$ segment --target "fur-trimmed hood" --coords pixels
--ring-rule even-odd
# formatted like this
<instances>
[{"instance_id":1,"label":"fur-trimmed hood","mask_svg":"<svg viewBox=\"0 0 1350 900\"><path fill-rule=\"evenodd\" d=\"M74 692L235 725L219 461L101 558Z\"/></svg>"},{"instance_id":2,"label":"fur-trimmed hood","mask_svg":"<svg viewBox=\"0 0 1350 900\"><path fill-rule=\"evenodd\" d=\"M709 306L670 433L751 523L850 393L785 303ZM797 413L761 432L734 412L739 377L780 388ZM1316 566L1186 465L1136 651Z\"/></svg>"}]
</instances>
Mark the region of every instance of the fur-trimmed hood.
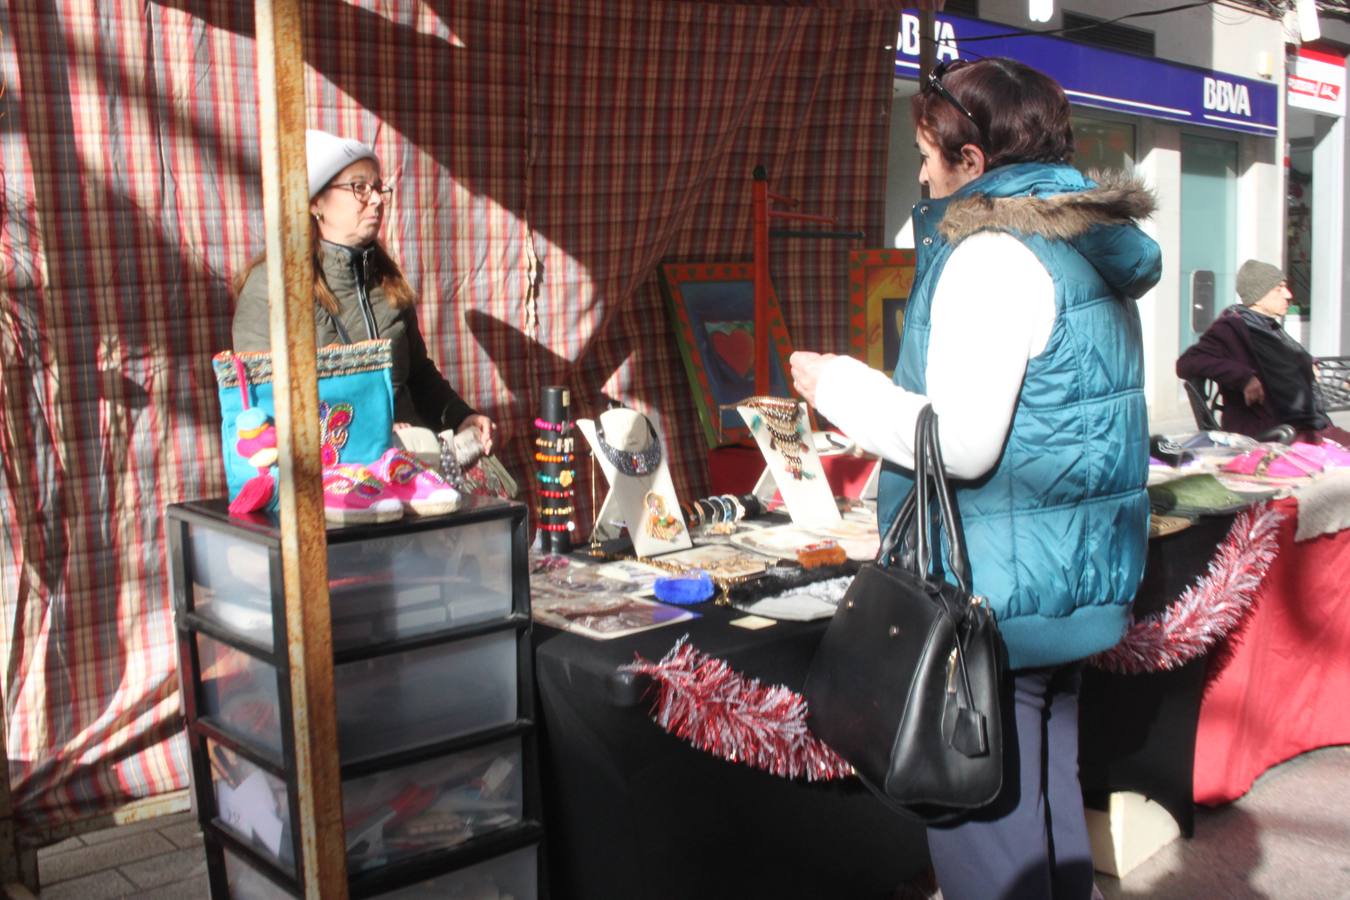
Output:
<instances>
[{"instance_id":1,"label":"fur-trimmed hood","mask_svg":"<svg viewBox=\"0 0 1350 900\"><path fill-rule=\"evenodd\" d=\"M1115 290L1136 299L1155 284L1160 274L1160 253L1157 244L1140 231L1135 223L1151 216L1156 208L1156 197L1137 177L1119 172L1094 172L1085 177L1071 166L1030 163L1001 167L962 187L949 201L938 230L942 237L953 245L978 232L994 230L1067 242L1092 263Z\"/></svg>"}]
</instances>

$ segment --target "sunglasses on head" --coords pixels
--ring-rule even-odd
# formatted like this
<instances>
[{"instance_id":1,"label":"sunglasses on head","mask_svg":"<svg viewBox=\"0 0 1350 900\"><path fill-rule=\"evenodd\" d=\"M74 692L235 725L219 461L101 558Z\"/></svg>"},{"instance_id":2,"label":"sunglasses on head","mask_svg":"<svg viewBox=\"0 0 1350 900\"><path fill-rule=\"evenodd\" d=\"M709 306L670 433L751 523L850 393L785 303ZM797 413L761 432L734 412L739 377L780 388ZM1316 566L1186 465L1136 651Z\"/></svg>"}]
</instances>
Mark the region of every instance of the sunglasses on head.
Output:
<instances>
[{"instance_id":1,"label":"sunglasses on head","mask_svg":"<svg viewBox=\"0 0 1350 900\"><path fill-rule=\"evenodd\" d=\"M969 64L967 60L955 60L953 61L944 61L935 66L928 74L924 89L935 93L950 104L974 125L980 137L981 144L985 143L984 130L972 114L942 83L942 78L951 72L959 70Z\"/></svg>"}]
</instances>

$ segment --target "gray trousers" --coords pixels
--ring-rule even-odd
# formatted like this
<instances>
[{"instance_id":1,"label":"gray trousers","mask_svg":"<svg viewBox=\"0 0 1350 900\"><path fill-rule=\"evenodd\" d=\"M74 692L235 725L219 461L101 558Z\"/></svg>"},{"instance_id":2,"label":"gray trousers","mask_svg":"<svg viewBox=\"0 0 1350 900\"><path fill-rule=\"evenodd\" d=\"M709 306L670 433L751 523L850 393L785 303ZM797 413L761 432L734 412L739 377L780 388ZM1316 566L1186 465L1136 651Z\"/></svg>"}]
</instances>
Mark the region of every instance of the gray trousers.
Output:
<instances>
[{"instance_id":1,"label":"gray trousers","mask_svg":"<svg viewBox=\"0 0 1350 900\"><path fill-rule=\"evenodd\" d=\"M1006 684L1003 698L1005 772L1002 792L993 804L975 816L953 826L928 828L930 855L945 900L1088 900L1093 891L1093 871L1078 770L1078 696L1081 677L1081 662L1056 668L1023 670L1013 673L1011 691Z\"/></svg>"}]
</instances>

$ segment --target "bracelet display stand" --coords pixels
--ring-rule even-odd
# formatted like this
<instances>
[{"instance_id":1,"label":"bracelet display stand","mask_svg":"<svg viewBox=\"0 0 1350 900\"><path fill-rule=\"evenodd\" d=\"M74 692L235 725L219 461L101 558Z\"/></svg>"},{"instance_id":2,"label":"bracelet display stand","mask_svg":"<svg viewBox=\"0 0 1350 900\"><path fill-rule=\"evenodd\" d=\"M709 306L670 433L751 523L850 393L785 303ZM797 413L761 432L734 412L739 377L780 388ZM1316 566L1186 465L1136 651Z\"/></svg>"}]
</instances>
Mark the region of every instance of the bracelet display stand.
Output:
<instances>
[{"instance_id":1,"label":"bracelet display stand","mask_svg":"<svg viewBox=\"0 0 1350 900\"><path fill-rule=\"evenodd\" d=\"M758 397L750 398L736 407L750 429L767 464L752 493L767 505L777 490L794 524L803 527L815 527L840 523L841 517L818 453L803 402L786 398Z\"/></svg>"},{"instance_id":2,"label":"bracelet display stand","mask_svg":"<svg viewBox=\"0 0 1350 900\"><path fill-rule=\"evenodd\" d=\"M603 412L596 420L582 419L575 423L589 444L611 487L596 517L595 534L601 541L617 537L619 523L627 525L636 555L644 558L692 547L692 542L675 492L661 438L647 417L631 409L619 408ZM630 471L620 471L616 458Z\"/></svg>"},{"instance_id":3,"label":"bracelet display stand","mask_svg":"<svg viewBox=\"0 0 1350 900\"><path fill-rule=\"evenodd\" d=\"M538 544L545 553L561 555L571 551L572 512L574 508L575 480L573 424L570 418L570 391L563 386L545 386L542 391L540 418L536 422L536 478L541 503L537 506L539 535Z\"/></svg>"}]
</instances>

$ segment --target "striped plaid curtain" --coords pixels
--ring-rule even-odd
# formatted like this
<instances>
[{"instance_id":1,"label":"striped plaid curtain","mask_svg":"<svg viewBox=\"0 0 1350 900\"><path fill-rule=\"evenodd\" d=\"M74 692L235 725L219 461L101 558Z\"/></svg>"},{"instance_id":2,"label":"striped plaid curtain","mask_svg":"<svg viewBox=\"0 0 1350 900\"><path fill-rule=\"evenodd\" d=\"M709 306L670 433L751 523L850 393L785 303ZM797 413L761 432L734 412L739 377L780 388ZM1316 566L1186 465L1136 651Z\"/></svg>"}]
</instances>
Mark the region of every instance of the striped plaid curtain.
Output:
<instances>
[{"instance_id":1,"label":"striped plaid curtain","mask_svg":"<svg viewBox=\"0 0 1350 900\"><path fill-rule=\"evenodd\" d=\"M230 281L263 246L252 5L231 0L9 0L0 3L0 188L0 584L7 735L16 808L25 827L64 822L187 785L161 514L166 503L223 493L217 401L208 358L229 345ZM679 491L697 497L706 489L706 451L658 289L659 261L750 258L750 171L763 163L773 188L880 241L896 11L765 4L543 0L363 0L306 7L309 124L372 142L396 188L385 237L421 297L419 316L433 356L460 393L503 425L507 467L528 473L539 384L571 385L576 416L595 413L609 397L651 413L667 433ZM841 244L774 244L771 272L797 345L839 351L846 345L846 252ZM578 514L584 531L589 512L584 470Z\"/></svg>"}]
</instances>

